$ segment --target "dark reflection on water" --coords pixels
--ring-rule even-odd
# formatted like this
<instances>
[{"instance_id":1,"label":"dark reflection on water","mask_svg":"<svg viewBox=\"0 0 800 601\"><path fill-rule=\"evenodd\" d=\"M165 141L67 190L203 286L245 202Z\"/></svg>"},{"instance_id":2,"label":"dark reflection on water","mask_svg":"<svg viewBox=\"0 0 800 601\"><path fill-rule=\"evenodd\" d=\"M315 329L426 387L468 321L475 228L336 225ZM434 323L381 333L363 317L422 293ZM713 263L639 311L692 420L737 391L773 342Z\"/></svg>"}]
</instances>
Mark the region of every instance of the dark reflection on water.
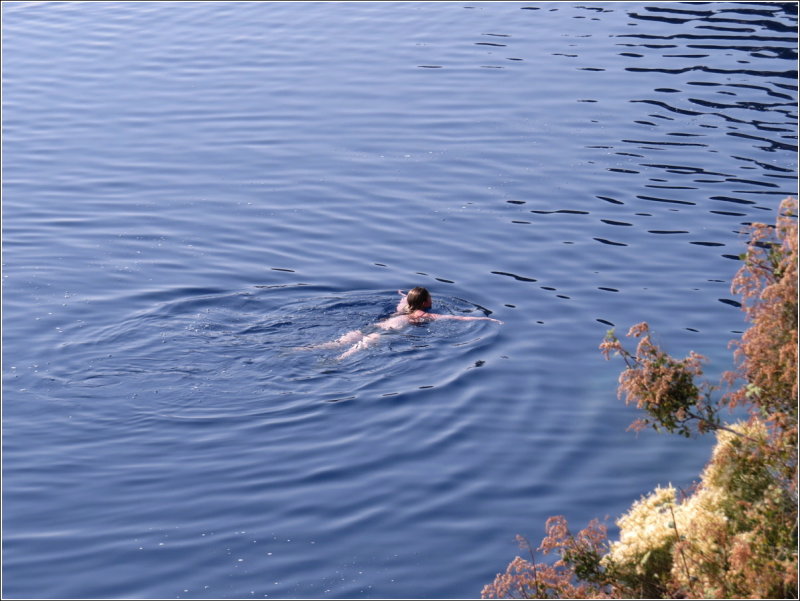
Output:
<instances>
[{"instance_id":1,"label":"dark reflection on water","mask_svg":"<svg viewBox=\"0 0 800 601\"><path fill-rule=\"evenodd\" d=\"M730 289L749 222L773 220L778 201L796 189L796 4L490 3L3 3L4 498L4 596L27 598L474 597L515 554L514 534L537 540L547 516L561 513L578 526L599 515L616 515L657 484L688 485L703 466L711 443L625 433L634 413L615 398L618 366L601 361L596 348L606 331L646 320L674 355L694 350L708 356L711 377L729 368L727 342L745 327ZM441 313L494 316L506 323L442 321L386 334L379 344L342 361L335 350L296 350L324 342L391 315L399 288L428 285Z\"/></svg>"}]
</instances>

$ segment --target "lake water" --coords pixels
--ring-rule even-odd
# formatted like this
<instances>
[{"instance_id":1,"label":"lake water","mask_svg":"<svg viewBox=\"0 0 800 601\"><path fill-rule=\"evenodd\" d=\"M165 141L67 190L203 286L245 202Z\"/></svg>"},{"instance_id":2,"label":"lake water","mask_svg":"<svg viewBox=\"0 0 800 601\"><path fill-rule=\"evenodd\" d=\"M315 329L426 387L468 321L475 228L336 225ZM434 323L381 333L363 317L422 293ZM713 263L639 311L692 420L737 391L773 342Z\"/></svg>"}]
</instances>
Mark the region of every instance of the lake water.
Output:
<instances>
[{"instance_id":1,"label":"lake water","mask_svg":"<svg viewBox=\"0 0 800 601\"><path fill-rule=\"evenodd\" d=\"M78 598L474 597L517 554L516 533L538 542L549 515L562 514L578 529L594 517L617 516L658 484L689 485L703 467L712 441L625 432L636 413L615 397L621 363L607 363L596 350L606 331L648 321L672 354L706 353L712 378L730 366L727 344L745 325L728 287L744 248L743 223L774 220L779 200L796 190L796 4L771 3L29 3L3 2L3 597ZM340 362L331 350L298 351L390 315L401 287L429 286L439 313L495 317L505 323L444 321L388 334L379 344Z\"/></svg>"}]
</instances>

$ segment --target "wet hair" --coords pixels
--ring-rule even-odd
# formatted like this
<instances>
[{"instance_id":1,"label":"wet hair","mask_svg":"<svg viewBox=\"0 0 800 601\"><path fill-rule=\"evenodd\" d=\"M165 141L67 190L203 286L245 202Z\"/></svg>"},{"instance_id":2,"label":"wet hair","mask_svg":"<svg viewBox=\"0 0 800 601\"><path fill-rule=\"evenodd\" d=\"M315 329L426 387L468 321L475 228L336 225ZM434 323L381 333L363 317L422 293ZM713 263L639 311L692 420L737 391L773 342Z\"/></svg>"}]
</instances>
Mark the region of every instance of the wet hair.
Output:
<instances>
[{"instance_id":1,"label":"wet hair","mask_svg":"<svg viewBox=\"0 0 800 601\"><path fill-rule=\"evenodd\" d=\"M423 287L417 287L408 292L406 299L406 309L407 313L412 313L418 310L425 311L424 305L431 299L431 295L427 289Z\"/></svg>"}]
</instances>

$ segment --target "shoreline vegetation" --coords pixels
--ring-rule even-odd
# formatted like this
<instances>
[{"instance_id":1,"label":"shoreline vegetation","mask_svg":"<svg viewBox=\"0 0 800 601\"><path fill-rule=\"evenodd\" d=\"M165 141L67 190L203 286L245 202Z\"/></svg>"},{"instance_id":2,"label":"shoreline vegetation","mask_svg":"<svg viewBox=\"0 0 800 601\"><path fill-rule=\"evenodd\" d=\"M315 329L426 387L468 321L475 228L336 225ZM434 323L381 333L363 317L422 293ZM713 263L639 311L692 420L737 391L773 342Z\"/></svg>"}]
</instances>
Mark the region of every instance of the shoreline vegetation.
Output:
<instances>
[{"instance_id":1,"label":"shoreline vegetation","mask_svg":"<svg viewBox=\"0 0 800 601\"><path fill-rule=\"evenodd\" d=\"M688 437L713 432L717 440L708 464L689 492L661 486L634 503L617 521L619 540L609 540L606 526L596 519L574 534L563 515L548 518L545 537L536 549L521 535L517 539L528 558L517 557L482 592L482 598L798 598L797 520L798 490L797 444L798 252L798 199L788 198L781 203L775 225L752 223L743 263L732 283L732 292L740 296L749 326L739 340L732 341L735 369L725 374L718 385L699 380L705 358L693 352L683 359L673 358L654 343L646 322L632 327L627 336L639 339L635 351L628 351L611 330L599 348L606 358L621 357L626 365L619 379L619 397L637 405L643 415L631 425L632 429L651 428ZM720 412L727 408L746 407L750 419L732 424L723 423Z\"/></svg>"}]
</instances>

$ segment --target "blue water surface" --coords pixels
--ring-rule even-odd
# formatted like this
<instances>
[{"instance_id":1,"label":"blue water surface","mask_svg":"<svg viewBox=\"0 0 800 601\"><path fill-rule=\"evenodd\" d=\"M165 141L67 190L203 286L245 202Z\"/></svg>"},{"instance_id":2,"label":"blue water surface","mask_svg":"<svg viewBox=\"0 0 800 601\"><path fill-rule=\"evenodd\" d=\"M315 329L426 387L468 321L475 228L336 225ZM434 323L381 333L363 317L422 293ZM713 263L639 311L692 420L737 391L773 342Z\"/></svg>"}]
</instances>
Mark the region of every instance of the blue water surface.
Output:
<instances>
[{"instance_id":1,"label":"blue water surface","mask_svg":"<svg viewBox=\"0 0 800 601\"><path fill-rule=\"evenodd\" d=\"M3 597L8 598L472 598L517 554L515 534L539 541L547 516L562 514L578 529L595 517L612 519L657 485L689 486L702 469L713 441L625 431L637 414L615 397L620 363L606 363L596 349L606 331L648 321L672 354L705 353L711 378L731 367L727 343L746 327L730 288L749 222L773 222L779 201L796 190L796 3L538 3L4 2L2 6L3 248ZM447 320L387 333L376 346L339 361L337 349L302 350L391 315L400 289L427 285L441 314L496 317L505 323Z\"/></svg>"}]
</instances>

